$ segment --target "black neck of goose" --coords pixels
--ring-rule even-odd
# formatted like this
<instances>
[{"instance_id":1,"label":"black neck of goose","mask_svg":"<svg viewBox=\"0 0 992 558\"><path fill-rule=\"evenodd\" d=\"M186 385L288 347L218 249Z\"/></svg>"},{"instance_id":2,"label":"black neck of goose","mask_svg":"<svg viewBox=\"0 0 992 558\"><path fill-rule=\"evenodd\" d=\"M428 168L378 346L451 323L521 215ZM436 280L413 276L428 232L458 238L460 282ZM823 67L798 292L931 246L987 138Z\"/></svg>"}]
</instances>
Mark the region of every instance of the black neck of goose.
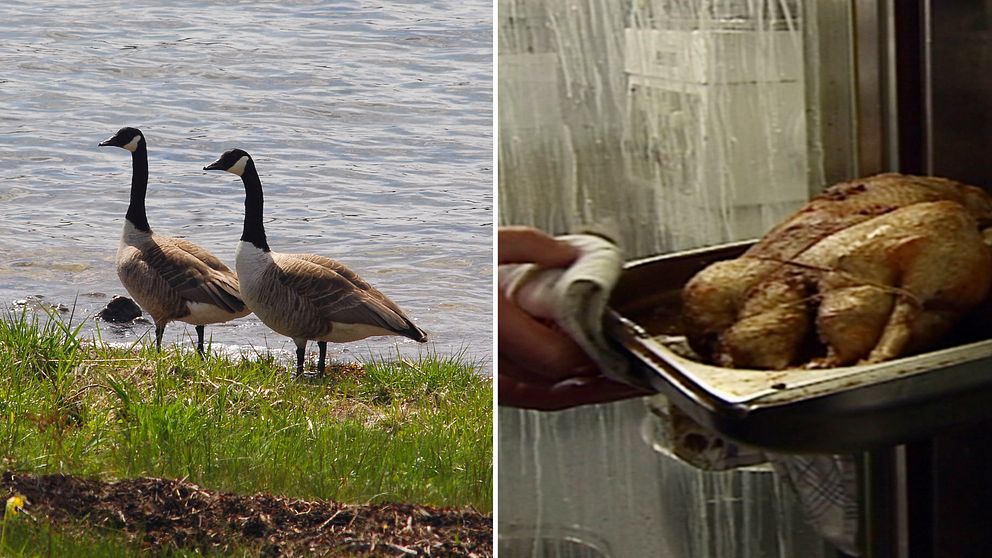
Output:
<instances>
[{"instance_id":1,"label":"black neck of goose","mask_svg":"<svg viewBox=\"0 0 992 558\"><path fill-rule=\"evenodd\" d=\"M245 188L246 195L245 200L245 218L241 240L252 244L265 252L270 251L266 238L263 223L263 197L261 183L253 162L249 159L242 174L242 178Z\"/></svg>"},{"instance_id":2,"label":"black neck of goose","mask_svg":"<svg viewBox=\"0 0 992 558\"><path fill-rule=\"evenodd\" d=\"M145 142L140 140L136 149L132 154L133 172L129 206L125 217L139 230L145 232L151 232L146 215L145 204L148 176L148 167L147 152Z\"/></svg>"}]
</instances>

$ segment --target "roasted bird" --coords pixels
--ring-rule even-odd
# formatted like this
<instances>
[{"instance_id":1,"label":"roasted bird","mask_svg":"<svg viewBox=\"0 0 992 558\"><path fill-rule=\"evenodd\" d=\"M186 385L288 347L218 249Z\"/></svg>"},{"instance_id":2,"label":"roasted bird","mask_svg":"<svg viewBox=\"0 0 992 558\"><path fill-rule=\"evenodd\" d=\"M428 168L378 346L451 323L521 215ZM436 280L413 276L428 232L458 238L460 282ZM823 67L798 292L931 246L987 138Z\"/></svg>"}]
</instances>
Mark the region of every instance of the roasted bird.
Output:
<instances>
[{"instance_id":1,"label":"roasted bird","mask_svg":"<svg viewBox=\"0 0 992 558\"><path fill-rule=\"evenodd\" d=\"M992 283L992 251L983 240L982 231L992 224L992 197L981 189L941 178L885 174L835 185L806 204L737 259L719 262L702 270L688 282L683 291L683 315L689 345L704 358L722 366L738 368L781 369L792 367L829 367L887 360L922 350L940 340L961 317L984 301Z\"/></svg>"}]
</instances>

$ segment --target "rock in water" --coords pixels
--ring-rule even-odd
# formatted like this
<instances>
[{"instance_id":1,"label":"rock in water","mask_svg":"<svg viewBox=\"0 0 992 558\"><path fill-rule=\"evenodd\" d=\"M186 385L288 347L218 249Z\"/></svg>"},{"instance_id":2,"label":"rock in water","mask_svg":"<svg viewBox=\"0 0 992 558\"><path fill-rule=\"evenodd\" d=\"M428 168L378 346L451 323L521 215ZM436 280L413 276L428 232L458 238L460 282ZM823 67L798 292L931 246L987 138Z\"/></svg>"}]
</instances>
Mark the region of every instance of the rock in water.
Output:
<instances>
[{"instance_id":1,"label":"rock in water","mask_svg":"<svg viewBox=\"0 0 992 558\"><path fill-rule=\"evenodd\" d=\"M113 323L127 323L141 316L142 312L139 306L131 299L127 297L117 295L113 297L106 307L96 315L102 320Z\"/></svg>"}]
</instances>

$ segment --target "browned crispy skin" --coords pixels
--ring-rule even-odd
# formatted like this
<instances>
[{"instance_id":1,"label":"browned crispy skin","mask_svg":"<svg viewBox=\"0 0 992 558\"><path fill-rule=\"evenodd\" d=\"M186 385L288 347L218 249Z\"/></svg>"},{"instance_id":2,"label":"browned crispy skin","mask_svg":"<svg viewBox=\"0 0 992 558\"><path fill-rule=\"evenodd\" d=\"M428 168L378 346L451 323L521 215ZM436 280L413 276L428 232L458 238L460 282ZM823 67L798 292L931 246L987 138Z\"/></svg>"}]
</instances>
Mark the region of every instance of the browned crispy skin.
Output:
<instances>
[{"instance_id":1,"label":"browned crispy skin","mask_svg":"<svg viewBox=\"0 0 992 558\"><path fill-rule=\"evenodd\" d=\"M725 367L779 369L800 365L833 366L888 360L935 343L966 312L986 298L992 278L992 257L979 231L985 223L992 223L992 198L977 188L944 179L887 174L833 186L774 229L739 259L716 263L697 274L683 289L683 315L690 344L704 357ZM810 345L819 346L819 357L808 361Z\"/></svg>"},{"instance_id":2,"label":"browned crispy skin","mask_svg":"<svg viewBox=\"0 0 992 558\"><path fill-rule=\"evenodd\" d=\"M886 173L866 178L840 183L829 188L814 198L787 220L774 228L748 251L747 255L776 259L791 258L822 239L836 232L899 208L922 202L948 200L962 204L982 227L992 224L992 198L982 189L943 178Z\"/></svg>"}]
</instances>

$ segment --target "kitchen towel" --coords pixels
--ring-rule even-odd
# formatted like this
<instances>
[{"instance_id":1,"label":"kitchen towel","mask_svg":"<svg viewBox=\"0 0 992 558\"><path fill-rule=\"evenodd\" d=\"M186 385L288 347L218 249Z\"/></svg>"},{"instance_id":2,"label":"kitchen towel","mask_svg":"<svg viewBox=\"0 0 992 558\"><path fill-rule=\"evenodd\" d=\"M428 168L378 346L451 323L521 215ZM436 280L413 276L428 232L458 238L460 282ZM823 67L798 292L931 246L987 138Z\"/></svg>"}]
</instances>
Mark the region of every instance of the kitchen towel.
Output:
<instances>
[{"instance_id":1,"label":"kitchen towel","mask_svg":"<svg viewBox=\"0 0 992 558\"><path fill-rule=\"evenodd\" d=\"M640 385L630 374L628 362L604 335L603 321L610 295L620 275L624 262L621 250L614 242L593 234L573 234L556 237L578 248L580 255L569 268L546 268L533 264L509 264L498 266L499 288L511 300L532 316L554 322L578 344L597 364L606 377L629 384Z\"/></svg>"}]
</instances>

